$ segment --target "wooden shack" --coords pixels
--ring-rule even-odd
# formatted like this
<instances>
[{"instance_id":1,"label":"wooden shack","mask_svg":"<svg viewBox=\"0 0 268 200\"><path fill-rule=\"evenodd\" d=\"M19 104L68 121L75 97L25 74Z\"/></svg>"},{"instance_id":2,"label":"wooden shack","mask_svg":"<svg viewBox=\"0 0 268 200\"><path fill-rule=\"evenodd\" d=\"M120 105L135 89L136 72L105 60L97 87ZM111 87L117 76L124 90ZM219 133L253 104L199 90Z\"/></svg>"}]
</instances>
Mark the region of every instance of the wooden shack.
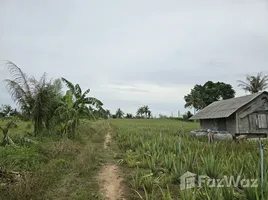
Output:
<instances>
[{"instance_id":1,"label":"wooden shack","mask_svg":"<svg viewBox=\"0 0 268 200\"><path fill-rule=\"evenodd\" d=\"M257 135L268 136L268 92L264 91L265 92L258 93L225 100L216 101L206 107L198 112L189 119L194 120L200 120L200 129L210 129L220 131L226 131L234 135L246 134L253 135Z\"/></svg>"}]
</instances>

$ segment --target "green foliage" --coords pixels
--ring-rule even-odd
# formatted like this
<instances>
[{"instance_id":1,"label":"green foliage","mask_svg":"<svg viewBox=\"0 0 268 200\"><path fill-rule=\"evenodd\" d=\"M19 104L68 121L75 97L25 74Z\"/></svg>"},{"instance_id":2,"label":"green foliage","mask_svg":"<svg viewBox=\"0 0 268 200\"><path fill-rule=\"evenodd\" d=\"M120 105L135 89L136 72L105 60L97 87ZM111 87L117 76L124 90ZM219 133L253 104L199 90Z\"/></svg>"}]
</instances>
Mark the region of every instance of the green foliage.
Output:
<instances>
[{"instance_id":1,"label":"green foliage","mask_svg":"<svg viewBox=\"0 0 268 200\"><path fill-rule=\"evenodd\" d=\"M187 112L183 115L183 119L186 120L188 120L194 115L189 111Z\"/></svg>"},{"instance_id":2,"label":"green foliage","mask_svg":"<svg viewBox=\"0 0 268 200\"><path fill-rule=\"evenodd\" d=\"M217 82L215 83L211 81L207 81L204 85L195 85L194 87L188 95L184 96L184 99L186 103L185 108L189 107L194 109L199 110L203 108L212 103L221 99L227 99L232 98L235 96L235 92L230 84L228 84L221 82Z\"/></svg>"},{"instance_id":3,"label":"green foliage","mask_svg":"<svg viewBox=\"0 0 268 200\"><path fill-rule=\"evenodd\" d=\"M115 118L123 118L124 114L124 113L119 107L116 111L115 116Z\"/></svg>"},{"instance_id":4,"label":"green foliage","mask_svg":"<svg viewBox=\"0 0 268 200\"><path fill-rule=\"evenodd\" d=\"M138 109L136 115L137 113L137 117L144 118L151 118L151 114L152 116L150 109L147 105L145 105L139 108Z\"/></svg>"},{"instance_id":5,"label":"green foliage","mask_svg":"<svg viewBox=\"0 0 268 200\"><path fill-rule=\"evenodd\" d=\"M245 81L238 80L239 84L238 87L241 87L244 91L252 93L257 93L262 91L268 88L268 76L266 75L261 74L263 73L259 73L255 76L251 75L247 75Z\"/></svg>"},{"instance_id":6,"label":"green foliage","mask_svg":"<svg viewBox=\"0 0 268 200\"><path fill-rule=\"evenodd\" d=\"M7 87L13 99L19 106L22 111L22 115L27 119L27 118L32 120L34 125L34 135L36 136L41 133L52 133L60 130L61 134L66 133L70 137L74 137L78 123L80 118L89 118L90 114L95 120L94 114L101 113L98 117L103 117L104 110L102 107L103 103L99 100L93 97L89 97L87 96L91 89L87 89L84 93L78 84L75 85L63 77L62 80L69 89L63 97L62 92L62 83L60 79L48 80L45 73L38 81L34 77L30 78L17 66L13 62L8 62L7 64L13 79L6 79ZM1 111L2 115L10 115L12 110L11 107L6 105Z\"/></svg>"},{"instance_id":7,"label":"green foliage","mask_svg":"<svg viewBox=\"0 0 268 200\"><path fill-rule=\"evenodd\" d=\"M1 124L3 125L0 125L0 130L2 131L3 137L1 144L2 145L4 146L8 144L13 145L14 145L14 143L11 138L10 138L8 134L11 128L16 128L17 126L16 122L16 118L12 118L10 119L4 120L2 119L3 122Z\"/></svg>"},{"instance_id":8,"label":"green foliage","mask_svg":"<svg viewBox=\"0 0 268 200\"><path fill-rule=\"evenodd\" d=\"M30 78L17 66L13 62L8 62L9 69L13 79L6 79L7 87L13 99L19 106L22 111L22 114L30 119L34 122L34 131L35 137L39 133L43 131L44 127L44 123L48 128L51 119L53 119L53 112L59 100L61 87L58 81L47 80L46 74L45 73L38 82L34 77Z\"/></svg>"},{"instance_id":9,"label":"green foliage","mask_svg":"<svg viewBox=\"0 0 268 200\"><path fill-rule=\"evenodd\" d=\"M5 187L0 187L0 199L18 199L22 200L35 199L57 199L61 200L70 199L99 199L102 197L98 192L98 183L94 179L100 166L99 164L104 157L103 146L104 136L108 131L107 123L100 121L93 123L85 120L78 128L79 136L74 140L66 138L61 139L57 138L49 137L42 139L38 137L33 139L40 139L40 142L30 146L8 146L0 148L0 171L15 172L19 174L18 180L10 180ZM6 183L2 172L0 182L2 186ZM25 126L27 124L19 124Z\"/></svg>"},{"instance_id":10,"label":"green foliage","mask_svg":"<svg viewBox=\"0 0 268 200\"><path fill-rule=\"evenodd\" d=\"M133 118L133 115L131 113L127 113L126 116L126 118L130 118L129 119Z\"/></svg>"},{"instance_id":11,"label":"green foliage","mask_svg":"<svg viewBox=\"0 0 268 200\"><path fill-rule=\"evenodd\" d=\"M30 171L35 170L38 166L42 159L42 158L37 151L37 149L35 146L29 147L7 146L4 148L0 148L0 161L2 168L4 165L6 169L10 169L16 171Z\"/></svg>"},{"instance_id":12,"label":"green foliage","mask_svg":"<svg viewBox=\"0 0 268 200\"><path fill-rule=\"evenodd\" d=\"M132 120L112 120L112 123L117 125L115 138L123 156L123 165L127 170L130 175L129 179L130 185L133 190L133 199L144 199L148 198L157 199L183 199L187 200L198 199L235 199L240 200L263 199L267 199L268 189L267 185L265 184L262 192L259 187L253 188L232 185L219 188L211 187L205 184L200 189L197 184L193 189L180 190L180 178L185 172L190 171L198 176L207 176L212 179L224 179L224 176L234 176L234 180L239 177L249 179L259 179L260 175L260 171L259 164L260 160L259 153L259 144L255 141L246 141L242 144L238 144L234 142L217 142L210 144L205 141L190 137L189 132L198 128L198 124L191 122L179 122L176 120L169 120L159 119L149 120L136 119ZM180 132L181 142L181 151L178 153L178 132ZM264 167L268 165L268 158L264 157ZM268 176L265 175L264 183L268 182ZM184 128L184 132L179 131L182 124ZM264 146L268 145L268 141L264 141Z\"/></svg>"}]
</instances>

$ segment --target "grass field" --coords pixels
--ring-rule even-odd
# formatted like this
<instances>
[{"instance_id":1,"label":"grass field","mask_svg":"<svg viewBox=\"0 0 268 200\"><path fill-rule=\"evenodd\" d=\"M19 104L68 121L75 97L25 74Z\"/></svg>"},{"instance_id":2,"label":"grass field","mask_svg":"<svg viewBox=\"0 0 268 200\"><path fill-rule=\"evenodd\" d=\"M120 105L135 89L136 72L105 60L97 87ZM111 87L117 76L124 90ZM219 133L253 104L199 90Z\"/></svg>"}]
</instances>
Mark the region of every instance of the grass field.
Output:
<instances>
[{"instance_id":1,"label":"grass field","mask_svg":"<svg viewBox=\"0 0 268 200\"><path fill-rule=\"evenodd\" d=\"M267 180L268 163L266 148L264 154L264 184L262 188L260 182L260 160L259 145L257 141L245 141L240 144L233 142L220 142L209 144L207 139L199 140L188 136L191 130L200 128L197 123L166 119L112 119L94 122L86 121L79 126L78 135L75 139L60 138L54 134L49 137L44 136L35 138L30 136L26 133L30 128L27 122L18 122L18 128L11 129L10 136L17 145L0 147L0 167L8 171L17 171L21 176L16 184L10 184L7 189L1 182L8 182L7 178L0 175L1 185L0 199L100 199L104 199L100 192L96 177L102 165L106 163L117 163L121 169L121 175L124 179L124 195L127 200L137 199L164 200L178 199L193 200L209 199L213 200L246 199L250 200L261 199L268 200ZM233 176L235 180L239 177L247 179L258 179L258 187L246 187L245 183L240 182L236 185L220 187L211 187L203 183L200 187L196 186L190 189L181 190L181 176L188 171L197 175L196 184L199 177L205 175L212 179L220 179ZM112 138L108 151L103 148L105 136L112 126ZM20 143L20 139L25 136L36 141L38 144L26 145ZM264 140L265 148L268 143ZM180 133L180 147L178 133Z\"/></svg>"},{"instance_id":2,"label":"grass field","mask_svg":"<svg viewBox=\"0 0 268 200\"><path fill-rule=\"evenodd\" d=\"M255 141L246 141L240 144L233 142L220 142L209 144L207 140L200 141L195 138L189 137L189 130L198 129L198 124L189 122L181 122L174 120L160 120L156 119L150 120L129 120L126 119L122 120L111 120L111 123L116 125L114 138L118 146L116 157L126 173L127 184L130 189L129 199L183 199L187 200L200 199L246 199L250 200L259 199L268 199L267 179L268 162L267 155L264 159L265 167L264 184L261 193L260 174L260 161L259 144ZM195 187L191 189L180 190L180 178L187 170L199 176L207 175L210 179L223 179L225 175L226 177L234 176L234 180L239 177L247 179L258 179L258 187L248 187L244 182L239 182L238 185L233 184L229 187L211 187L206 184L202 184L201 187ZM178 147L179 141L178 136L178 132L182 133L180 152ZM184 126L184 132L183 134L180 126ZM265 147L268 142L264 142ZM161 130L162 138L160 135Z\"/></svg>"},{"instance_id":3,"label":"grass field","mask_svg":"<svg viewBox=\"0 0 268 200\"><path fill-rule=\"evenodd\" d=\"M103 149L103 145L104 137L107 131L107 123L102 121L93 123L91 122L86 122L80 125L78 131L78 137L74 140L58 137L54 135L47 137L31 137L27 134L23 133L27 125L25 122L19 122L18 127L11 130L10 135L17 145L11 146L0 147L0 167L5 170L19 172L20 176L18 182L9 184L7 188L3 183L10 183L9 177L0 173L0 181L1 185L0 194L0 199L6 200L15 199L22 200L37 199L60 199L64 200L69 199L102 199L99 193L99 187L95 177L99 170L100 164L106 160L106 155ZM31 139L37 141L37 144L27 145L20 144L19 138L25 136Z\"/></svg>"}]
</instances>

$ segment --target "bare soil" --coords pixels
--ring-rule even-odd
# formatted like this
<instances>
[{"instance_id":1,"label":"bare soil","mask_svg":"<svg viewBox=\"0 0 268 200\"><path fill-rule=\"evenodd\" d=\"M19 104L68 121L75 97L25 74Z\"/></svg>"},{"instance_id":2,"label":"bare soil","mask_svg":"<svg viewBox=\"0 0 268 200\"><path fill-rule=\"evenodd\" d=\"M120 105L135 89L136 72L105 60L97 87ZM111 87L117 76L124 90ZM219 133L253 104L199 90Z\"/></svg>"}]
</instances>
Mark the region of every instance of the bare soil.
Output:
<instances>
[{"instance_id":1,"label":"bare soil","mask_svg":"<svg viewBox=\"0 0 268 200\"><path fill-rule=\"evenodd\" d=\"M104 195L106 200L117 200L122 199L120 200L125 200L125 198L123 196L123 191L122 182L123 180L121 176L119 175L120 173L117 165L112 163L108 163L101 169L99 174L98 177L100 187L101 191ZM108 147L111 141L111 137L110 132L109 130L108 132L105 139L104 146L105 149L108 149Z\"/></svg>"}]
</instances>

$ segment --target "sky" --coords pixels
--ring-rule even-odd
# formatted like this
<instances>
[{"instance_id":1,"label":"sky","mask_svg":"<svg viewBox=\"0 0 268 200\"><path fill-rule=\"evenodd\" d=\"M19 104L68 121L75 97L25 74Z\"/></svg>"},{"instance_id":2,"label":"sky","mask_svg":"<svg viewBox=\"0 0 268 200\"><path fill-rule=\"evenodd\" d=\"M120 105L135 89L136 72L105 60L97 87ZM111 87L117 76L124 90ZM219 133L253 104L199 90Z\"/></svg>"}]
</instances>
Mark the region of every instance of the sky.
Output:
<instances>
[{"instance_id":1,"label":"sky","mask_svg":"<svg viewBox=\"0 0 268 200\"><path fill-rule=\"evenodd\" d=\"M137 108L143 105L149 105L154 117L160 114L171 115L177 115L178 110L182 113L186 112L184 98L196 84L204 84L207 80L225 82L233 85L237 96L245 95L244 91L237 87L237 80L243 80L247 74L268 73L268 0L164 0L89 0L48 0L44 1L26 0L0 0L0 104L13 103L5 87L3 80L9 76L4 60L9 60L13 62L29 75L39 77L45 72L52 78L64 77L74 83L79 83L83 90L91 88L90 95L102 100L105 109L110 109L113 113L119 107L126 113L136 113Z\"/></svg>"}]
</instances>

